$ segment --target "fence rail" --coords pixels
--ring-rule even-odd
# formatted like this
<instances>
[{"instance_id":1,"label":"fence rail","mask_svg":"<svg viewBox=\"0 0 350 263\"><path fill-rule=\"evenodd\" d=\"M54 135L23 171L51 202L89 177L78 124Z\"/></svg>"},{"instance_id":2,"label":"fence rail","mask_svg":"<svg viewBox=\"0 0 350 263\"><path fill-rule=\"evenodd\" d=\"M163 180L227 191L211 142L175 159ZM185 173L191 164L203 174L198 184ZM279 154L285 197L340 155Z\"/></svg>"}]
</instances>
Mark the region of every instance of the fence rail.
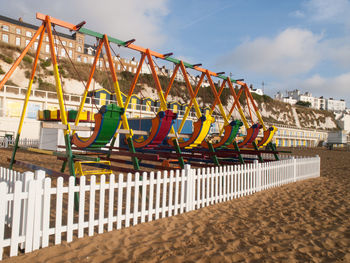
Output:
<instances>
[{"instance_id":1,"label":"fence rail","mask_svg":"<svg viewBox=\"0 0 350 263\"><path fill-rule=\"evenodd\" d=\"M35 139L29 139L25 138L19 140L19 144L20 146L31 147L38 147L39 143L39 140ZM0 148L7 148L14 145L15 143L15 138L1 137L0 138Z\"/></svg>"},{"instance_id":2,"label":"fence rail","mask_svg":"<svg viewBox=\"0 0 350 263\"><path fill-rule=\"evenodd\" d=\"M73 176L66 183L62 177L57 178L57 183L53 187L51 178L45 177L45 173L41 171L31 172L20 174L4 169L0 170L0 255L2 259L4 247L10 247L9 256L18 256L18 247L23 248L26 253L47 246L61 243L63 239L71 243L74 234L80 239L86 234L90 236L107 231L175 215L244 196L273 187L306 179L320 176L320 158L316 156L311 158L295 158L273 162L231 166L215 168L192 169L188 164L184 170L165 172L119 175L115 175L86 178L81 176L80 184L76 186Z\"/></svg>"}]
</instances>

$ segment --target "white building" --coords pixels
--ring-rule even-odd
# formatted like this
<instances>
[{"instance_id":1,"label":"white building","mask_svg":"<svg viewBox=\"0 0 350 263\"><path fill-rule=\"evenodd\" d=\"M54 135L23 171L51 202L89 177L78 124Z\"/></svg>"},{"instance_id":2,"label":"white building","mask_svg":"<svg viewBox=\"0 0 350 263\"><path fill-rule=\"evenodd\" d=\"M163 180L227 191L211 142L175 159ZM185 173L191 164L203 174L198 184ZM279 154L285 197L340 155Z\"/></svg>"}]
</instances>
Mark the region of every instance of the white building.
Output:
<instances>
[{"instance_id":1,"label":"white building","mask_svg":"<svg viewBox=\"0 0 350 263\"><path fill-rule=\"evenodd\" d=\"M326 100L326 109L332 111L344 111L346 107L346 104L344 100L333 100L333 98L331 98Z\"/></svg>"},{"instance_id":2,"label":"white building","mask_svg":"<svg viewBox=\"0 0 350 263\"><path fill-rule=\"evenodd\" d=\"M297 100L293 98L290 96L285 96L287 97L283 96L284 95L280 92L278 92L274 97L275 99L283 102L288 103L292 105L296 104Z\"/></svg>"},{"instance_id":3,"label":"white building","mask_svg":"<svg viewBox=\"0 0 350 263\"><path fill-rule=\"evenodd\" d=\"M287 96L283 96L282 92L278 92L274 97L277 101L278 100L294 105L296 102L300 101L304 102L308 102L311 104L311 108L318 109L320 109L332 111L344 111L346 108L346 102L343 100L334 100L333 98L327 99L323 98L323 96L319 97L320 98L315 97L314 98L310 92L306 92L303 94L298 90L296 89L292 91L287 91Z\"/></svg>"},{"instance_id":4,"label":"white building","mask_svg":"<svg viewBox=\"0 0 350 263\"><path fill-rule=\"evenodd\" d=\"M265 95L264 94L262 89L255 89L254 88L250 89L251 94L252 93L255 93L261 96Z\"/></svg>"}]
</instances>

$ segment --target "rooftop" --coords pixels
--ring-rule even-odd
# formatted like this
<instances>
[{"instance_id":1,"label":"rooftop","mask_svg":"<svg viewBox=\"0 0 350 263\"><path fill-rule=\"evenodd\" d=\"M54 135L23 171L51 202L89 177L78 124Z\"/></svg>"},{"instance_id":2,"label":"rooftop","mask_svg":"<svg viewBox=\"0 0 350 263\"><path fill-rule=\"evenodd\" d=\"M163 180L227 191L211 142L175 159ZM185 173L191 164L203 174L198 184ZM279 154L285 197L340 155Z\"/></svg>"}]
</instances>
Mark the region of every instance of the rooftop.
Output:
<instances>
[{"instance_id":1,"label":"rooftop","mask_svg":"<svg viewBox=\"0 0 350 263\"><path fill-rule=\"evenodd\" d=\"M15 19L10 18L5 16L0 15L0 21L4 21L17 25L32 29L37 30L39 27L35 25L23 22L22 20L21 22L21 18L17 20ZM74 40L75 40L75 34L71 35L58 32L57 32L58 34L56 35L67 38ZM55 34L54 31L53 34Z\"/></svg>"}]
</instances>

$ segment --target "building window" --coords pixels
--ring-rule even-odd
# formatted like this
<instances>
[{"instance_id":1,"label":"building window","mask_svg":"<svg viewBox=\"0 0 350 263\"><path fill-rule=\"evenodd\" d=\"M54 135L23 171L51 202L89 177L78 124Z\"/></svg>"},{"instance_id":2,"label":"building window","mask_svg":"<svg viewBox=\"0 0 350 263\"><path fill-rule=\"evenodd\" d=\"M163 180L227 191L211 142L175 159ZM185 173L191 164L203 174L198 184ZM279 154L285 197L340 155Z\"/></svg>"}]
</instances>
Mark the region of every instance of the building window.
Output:
<instances>
[{"instance_id":1,"label":"building window","mask_svg":"<svg viewBox=\"0 0 350 263\"><path fill-rule=\"evenodd\" d=\"M47 35L45 38L46 43L47 42L49 42L49 39Z\"/></svg>"},{"instance_id":2,"label":"building window","mask_svg":"<svg viewBox=\"0 0 350 263\"><path fill-rule=\"evenodd\" d=\"M66 46L66 41L63 40L62 43L63 46Z\"/></svg>"},{"instance_id":3,"label":"building window","mask_svg":"<svg viewBox=\"0 0 350 263\"><path fill-rule=\"evenodd\" d=\"M73 45L72 42L69 42L69 47L71 47L72 49Z\"/></svg>"},{"instance_id":4,"label":"building window","mask_svg":"<svg viewBox=\"0 0 350 263\"><path fill-rule=\"evenodd\" d=\"M16 34L21 34L21 29L20 28L16 28Z\"/></svg>"},{"instance_id":5,"label":"building window","mask_svg":"<svg viewBox=\"0 0 350 263\"><path fill-rule=\"evenodd\" d=\"M84 57L83 60L84 63L87 63L87 57Z\"/></svg>"},{"instance_id":6,"label":"building window","mask_svg":"<svg viewBox=\"0 0 350 263\"><path fill-rule=\"evenodd\" d=\"M134 73L136 73L136 68L134 68Z\"/></svg>"},{"instance_id":7,"label":"building window","mask_svg":"<svg viewBox=\"0 0 350 263\"><path fill-rule=\"evenodd\" d=\"M64 57L65 57L66 53L65 49L62 48L61 51L61 56Z\"/></svg>"},{"instance_id":8,"label":"building window","mask_svg":"<svg viewBox=\"0 0 350 263\"><path fill-rule=\"evenodd\" d=\"M49 49L49 45L46 45L45 50L46 53L49 53L50 47Z\"/></svg>"},{"instance_id":9,"label":"building window","mask_svg":"<svg viewBox=\"0 0 350 263\"><path fill-rule=\"evenodd\" d=\"M57 56L58 52L58 48L56 47L54 47L55 53Z\"/></svg>"},{"instance_id":10,"label":"building window","mask_svg":"<svg viewBox=\"0 0 350 263\"><path fill-rule=\"evenodd\" d=\"M106 66L108 69L109 65L109 62L106 62Z\"/></svg>"},{"instance_id":11,"label":"building window","mask_svg":"<svg viewBox=\"0 0 350 263\"><path fill-rule=\"evenodd\" d=\"M54 43L57 44L59 44L59 40L58 39L54 39Z\"/></svg>"},{"instance_id":12,"label":"building window","mask_svg":"<svg viewBox=\"0 0 350 263\"><path fill-rule=\"evenodd\" d=\"M20 46L21 42L21 38L20 37L16 37L16 43L15 41L16 46Z\"/></svg>"},{"instance_id":13,"label":"building window","mask_svg":"<svg viewBox=\"0 0 350 263\"><path fill-rule=\"evenodd\" d=\"M77 60L79 62L81 62L81 57L82 56L78 55Z\"/></svg>"},{"instance_id":14,"label":"building window","mask_svg":"<svg viewBox=\"0 0 350 263\"><path fill-rule=\"evenodd\" d=\"M117 67L118 70L122 69L121 68L120 64L118 64Z\"/></svg>"},{"instance_id":15,"label":"building window","mask_svg":"<svg viewBox=\"0 0 350 263\"><path fill-rule=\"evenodd\" d=\"M88 50L88 55L92 55L92 51L89 47Z\"/></svg>"},{"instance_id":16,"label":"building window","mask_svg":"<svg viewBox=\"0 0 350 263\"><path fill-rule=\"evenodd\" d=\"M26 43L25 45L27 46L29 44L30 40L26 40L25 44Z\"/></svg>"},{"instance_id":17,"label":"building window","mask_svg":"<svg viewBox=\"0 0 350 263\"><path fill-rule=\"evenodd\" d=\"M129 72L132 72L132 67L129 66Z\"/></svg>"},{"instance_id":18,"label":"building window","mask_svg":"<svg viewBox=\"0 0 350 263\"><path fill-rule=\"evenodd\" d=\"M79 45L80 44L82 43L82 39L80 37L78 40Z\"/></svg>"},{"instance_id":19,"label":"building window","mask_svg":"<svg viewBox=\"0 0 350 263\"><path fill-rule=\"evenodd\" d=\"M5 31L9 32L9 26L5 25L2 26L3 31Z\"/></svg>"},{"instance_id":20,"label":"building window","mask_svg":"<svg viewBox=\"0 0 350 263\"><path fill-rule=\"evenodd\" d=\"M26 36L28 37L32 37L32 32L28 31L26 31Z\"/></svg>"},{"instance_id":21,"label":"building window","mask_svg":"<svg viewBox=\"0 0 350 263\"><path fill-rule=\"evenodd\" d=\"M71 57L73 56L72 50L70 50L68 51L69 57Z\"/></svg>"},{"instance_id":22,"label":"building window","mask_svg":"<svg viewBox=\"0 0 350 263\"><path fill-rule=\"evenodd\" d=\"M94 58L90 58L90 64L93 64L94 60Z\"/></svg>"},{"instance_id":23,"label":"building window","mask_svg":"<svg viewBox=\"0 0 350 263\"><path fill-rule=\"evenodd\" d=\"M37 50L38 46L38 42L35 42L34 45L34 49Z\"/></svg>"},{"instance_id":24,"label":"building window","mask_svg":"<svg viewBox=\"0 0 350 263\"><path fill-rule=\"evenodd\" d=\"M81 53L82 51L82 50L81 46L78 46L77 51Z\"/></svg>"},{"instance_id":25,"label":"building window","mask_svg":"<svg viewBox=\"0 0 350 263\"><path fill-rule=\"evenodd\" d=\"M2 41L8 43L9 41L8 35L7 34L3 34L2 37Z\"/></svg>"}]
</instances>

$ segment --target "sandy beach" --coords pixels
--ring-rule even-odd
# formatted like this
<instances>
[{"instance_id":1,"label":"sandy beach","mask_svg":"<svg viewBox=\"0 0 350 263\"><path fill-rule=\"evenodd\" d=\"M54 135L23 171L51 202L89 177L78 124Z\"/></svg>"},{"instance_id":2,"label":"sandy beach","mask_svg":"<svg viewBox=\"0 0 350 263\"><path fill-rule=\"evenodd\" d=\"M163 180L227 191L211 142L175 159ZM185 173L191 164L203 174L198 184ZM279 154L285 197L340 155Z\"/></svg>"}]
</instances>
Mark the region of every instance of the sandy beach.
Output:
<instances>
[{"instance_id":1,"label":"sandy beach","mask_svg":"<svg viewBox=\"0 0 350 263\"><path fill-rule=\"evenodd\" d=\"M211 206L187 213L146 223L120 230L74 240L73 242L38 250L32 253L6 259L2 262L191 262L350 262L350 152L336 150L332 151L322 149L292 150L297 155L321 155L321 178L311 179L260 192L253 195Z\"/></svg>"}]
</instances>

